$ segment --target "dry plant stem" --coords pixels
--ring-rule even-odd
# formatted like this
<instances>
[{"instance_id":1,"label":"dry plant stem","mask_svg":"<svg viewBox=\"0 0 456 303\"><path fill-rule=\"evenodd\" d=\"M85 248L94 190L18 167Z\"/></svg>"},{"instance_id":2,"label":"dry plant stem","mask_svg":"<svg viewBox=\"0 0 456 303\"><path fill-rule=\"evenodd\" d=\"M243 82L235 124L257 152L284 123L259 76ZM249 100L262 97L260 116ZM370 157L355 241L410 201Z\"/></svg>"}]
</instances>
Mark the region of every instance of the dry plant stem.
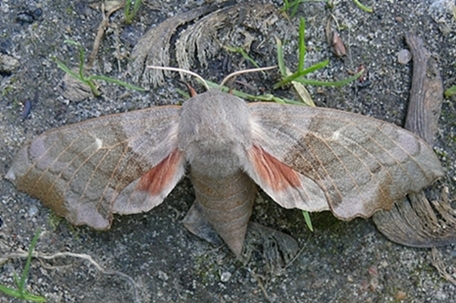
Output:
<instances>
[{"instance_id":1,"label":"dry plant stem","mask_svg":"<svg viewBox=\"0 0 456 303\"><path fill-rule=\"evenodd\" d=\"M235 77L239 75L253 72L257 72L270 70L278 67L276 66L268 66L270 67L259 68L247 69L234 72L225 77L221 83L220 86L223 86L230 78Z\"/></svg>"},{"instance_id":2,"label":"dry plant stem","mask_svg":"<svg viewBox=\"0 0 456 303\"><path fill-rule=\"evenodd\" d=\"M101 10L103 15L103 19L99 25L96 37L94 41L93 49L88 62L86 66L88 71L92 68L98 53L100 43L105 31L109 25L109 17L116 11L120 9L124 6L124 3L119 4L119 5L114 7L106 13L104 11L104 4L101 5Z\"/></svg>"},{"instance_id":3,"label":"dry plant stem","mask_svg":"<svg viewBox=\"0 0 456 303\"><path fill-rule=\"evenodd\" d=\"M173 71L178 72L182 74L183 73L188 74L195 77L201 81L207 90L209 90L210 89L207 83L204 79L204 78L199 75L198 74L191 71L179 68L171 67L166 67L149 65L148 64L147 68L154 69L169 71Z\"/></svg>"},{"instance_id":4,"label":"dry plant stem","mask_svg":"<svg viewBox=\"0 0 456 303\"><path fill-rule=\"evenodd\" d=\"M263 293L263 294L268 302L273 302L269 296L265 287L262 281L260 276L255 273L251 270L249 270L250 273L252 277L254 277L257 282L259 287Z\"/></svg>"},{"instance_id":5,"label":"dry plant stem","mask_svg":"<svg viewBox=\"0 0 456 303\"><path fill-rule=\"evenodd\" d=\"M305 250L306 246L304 245L294 257L284 266L284 270L291 266L298 258L302 253Z\"/></svg>"},{"instance_id":6,"label":"dry plant stem","mask_svg":"<svg viewBox=\"0 0 456 303\"><path fill-rule=\"evenodd\" d=\"M330 14L326 23L325 30L325 34L327 42L329 46L332 46L332 32L333 34L332 24L333 20L336 24L336 31L339 31L341 28L337 19L333 14Z\"/></svg>"},{"instance_id":7,"label":"dry plant stem","mask_svg":"<svg viewBox=\"0 0 456 303\"><path fill-rule=\"evenodd\" d=\"M128 275L118 271L107 269L105 269L93 259L91 255L85 254L81 254L69 252L61 252L49 255L34 251L31 256L38 259L41 259L49 260L61 257L71 257L76 258L83 259L88 261L99 270L102 274L107 275L114 275L122 277L126 280L133 286L134 290L134 303L140 303L138 292L139 285L135 281L133 278ZM29 252L25 251L19 251L0 256L0 266L9 260L20 258L27 258Z\"/></svg>"}]
</instances>

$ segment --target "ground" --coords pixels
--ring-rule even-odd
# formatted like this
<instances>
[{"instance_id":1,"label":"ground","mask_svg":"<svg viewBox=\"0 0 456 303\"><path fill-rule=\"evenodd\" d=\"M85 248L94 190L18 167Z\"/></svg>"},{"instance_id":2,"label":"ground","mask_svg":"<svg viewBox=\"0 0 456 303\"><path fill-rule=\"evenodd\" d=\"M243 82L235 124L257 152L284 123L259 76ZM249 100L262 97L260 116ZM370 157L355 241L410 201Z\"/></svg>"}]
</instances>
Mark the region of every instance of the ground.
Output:
<instances>
[{"instance_id":1,"label":"ground","mask_svg":"<svg viewBox=\"0 0 456 303\"><path fill-rule=\"evenodd\" d=\"M337 221L330 213L312 214L315 232L308 231L300 211L281 209L264 194L258 198L253 220L288 233L298 240L301 250L296 259L281 271L268 272L258 255L245 265L239 262L226 247L214 247L190 234L181 223L194 198L189 180L182 181L162 204L148 213L116 217L110 231L95 231L87 227L75 227L57 218L37 200L17 191L9 181L0 179L0 258L13 253L27 250L36 231L41 228L41 235L35 248L36 252L49 255L61 252L89 255L103 270L84 259L69 255L48 260L33 258L27 282L27 291L45 296L49 302L267 302L456 302L456 286L442 277L432 263L431 250L406 247L391 242L378 232L371 220L358 219L348 222ZM350 84L340 88L308 88L317 105L357 112L401 125L405 116L413 66L411 62L404 64L398 63L397 54L406 47L403 36L411 31L422 38L441 70L445 89L455 84L454 68L456 53L455 22L450 1L409 0L361 1L375 9L373 13L364 12L351 1L334 1L332 9L322 2L305 2L300 5L295 15L278 13L273 25L277 29L272 33L250 30L253 40L248 53L263 66L276 64L274 35L284 42L287 62L291 68L296 64L297 32L300 16L306 20L307 65L330 59L328 67L308 76L321 81L346 78L362 64L369 70L371 85L363 88ZM41 0L3 0L0 4L0 53L11 66L1 65L0 86L0 176L5 175L20 147L45 130L107 114L184 101L176 90L184 87L177 77L167 77L162 85L146 93L134 92L113 84L101 83L102 96L86 98L78 103L64 98L63 71L57 67L54 57L74 67L77 63L77 49L63 41L70 39L79 42L89 55L102 17L97 1ZM104 36L92 72L127 81L131 80L125 72L130 64L128 54L141 36L151 27L175 15L208 4L203 1L170 1L146 1L130 25L124 25L122 9L114 13ZM454 99L444 99L436 146L447 174L444 184L450 187L450 197L454 197L456 122ZM229 72L252 67L241 55L222 50L204 66L196 62L191 67L205 78L219 83ZM18 257L9 260L0 267L0 284L13 287L14 272L21 273L26 259ZM347 49L347 56L340 58L335 55L324 34L328 19L332 21ZM456 252L454 244L438 249L443 267L454 280L456 273ZM270 92L277 73L248 77L246 89L251 86ZM31 101L31 111L27 116L21 109L26 100ZM0 302L17 302L10 297L0 294ZM283 7L282 1L271 1L275 8ZM289 91L283 90L275 93L293 97ZM243 46L243 42L229 41L232 46ZM227 6L223 1L216 1L216 5Z\"/></svg>"}]
</instances>

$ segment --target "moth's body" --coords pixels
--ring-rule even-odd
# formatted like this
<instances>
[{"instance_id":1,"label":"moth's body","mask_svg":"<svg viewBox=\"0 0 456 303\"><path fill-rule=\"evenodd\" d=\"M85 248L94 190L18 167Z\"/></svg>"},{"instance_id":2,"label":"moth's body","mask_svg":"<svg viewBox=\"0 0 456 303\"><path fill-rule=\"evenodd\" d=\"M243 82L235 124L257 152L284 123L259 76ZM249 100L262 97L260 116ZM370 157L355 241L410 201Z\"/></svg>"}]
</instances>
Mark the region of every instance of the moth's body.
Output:
<instances>
[{"instance_id":1,"label":"moth's body","mask_svg":"<svg viewBox=\"0 0 456 303\"><path fill-rule=\"evenodd\" d=\"M184 223L189 230L202 237L201 219L207 221L217 232L234 253L239 256L241 252L248 223L257 191L255 183L245 172L245 161L248 150L252 147L251 128L251 118L249 109L245 101L230 95L220 98L220 93L216 91L210 91L201 97L197 96L184 103L180 115L180 125L178 133L178 146L184 153L185 158L190 167L190 177L195 191L196 201ZM191 219L198 215L197 222Z\"/></svg>"},{"instance_id":2,"label":"moth's body","mask_svg":"<svg viewBox=\"0 0 456 303\"><path fill-rule=\"evenodd\" d=\"M185 225L196 234L204 237L209 223L238 257L241 251L258 184L281 207L315 211L330 210L338 218L348 220L357 217L368 217L378 210L391 208L394 202L403 198L408 192L417 192L444 174L438 158L425 142L406 130L382 121L342 111L261 102L250 104L229 94L211 90L186 101L182 107L166 106L102 117L46 132L21 149L6 176L22 191L40 199L57 213L76 225L86 224L97 229L106 229L110 227L114 213L129 214L148 211L161 203L184 175L186 164L190 167L190 177L195 188L196 200L184 221Z\"/></svg>"}]
</instances>

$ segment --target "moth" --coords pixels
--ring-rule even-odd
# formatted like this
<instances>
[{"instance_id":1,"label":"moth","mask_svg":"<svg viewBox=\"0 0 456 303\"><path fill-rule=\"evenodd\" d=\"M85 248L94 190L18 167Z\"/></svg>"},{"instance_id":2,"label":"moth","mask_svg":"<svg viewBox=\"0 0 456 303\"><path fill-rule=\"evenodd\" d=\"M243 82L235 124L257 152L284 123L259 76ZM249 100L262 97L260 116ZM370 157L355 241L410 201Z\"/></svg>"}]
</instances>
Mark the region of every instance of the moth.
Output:
<instances>
[{"instance_id":1,"label":"moth","mask_svg":"<svg viewBox=\"0 0 456 303\"><path fill-rule=\"evenodd\" d=\"M311 212L330 211L339 219L348 220L357 217L370 217L376 210L387 210L407 193L419 191L444 175L441 164L431 148L417 136L395 125L357 114L337 110L271 103L248 103L238 97L216 90L211 90L188 99L182 106L162 106L97 118L46 132L21 149L6 176L19 190L39 199L56 213L76 225L84 224L100 230L110 228L114 214L129 214L147 212L161 203L184 175L187 169L195 191L196 199L183 223L193 233L203 236L203 227L209 226L215 230L236 256L240 255L258 187L262 188L276 203L285 208L295 208Z\"/></svg>"}]
</instances>

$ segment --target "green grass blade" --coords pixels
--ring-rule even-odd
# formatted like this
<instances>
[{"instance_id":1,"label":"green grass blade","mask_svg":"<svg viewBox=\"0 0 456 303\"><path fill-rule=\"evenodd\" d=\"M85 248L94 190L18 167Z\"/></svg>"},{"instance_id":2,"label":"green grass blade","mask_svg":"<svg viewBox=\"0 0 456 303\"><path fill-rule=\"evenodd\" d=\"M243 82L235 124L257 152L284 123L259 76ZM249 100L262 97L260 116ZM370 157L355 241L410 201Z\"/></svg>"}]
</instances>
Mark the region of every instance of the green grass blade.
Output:
<instances>
[{"instance_id":1,"label":"green grass blade","mask_svg":"<svg viewBox=\"0 0 456 303\"><path fill-rule=\"evenodd\" d=\"M20 283L16 272L13 272L13 278L14 282L18 287L19 283Z\"/></svg>"},{"instance_id":2,"label":"green grass blade","mask_svg":"<svg viewBox=\"0 0 456 303\"><path fill-rule=\"evenodd\" d=\"M283 78L287 76L286 66L284 60L283 53L283 49L281 41L279 38L276 38L277 44L277 58L278 62L279 70Z\"/></svg>"},{"instance_id":3,"label":"green grass blade","mask_svg":"<svg viewBox=\"0 0 456 303\"><path fill-rule=\"evenodd\" d=\"M299 5L302 1L303 3L303 0L301 1L295 1L293 4L293 5L290 16L293 17L295 16L299 7Z\"/></svg>"},{"instance_id":4,"label":"green grass blade","mask_svg":"<svg viewBox=\"0 0 456 303\"><path fill-rule=\"evenodd\" d=\"M56 58L54 58L58 67L76 79L89 86L94 96L97 97L101 95L101 93L92 80L102 80L120 85L133 90L140 91L146 91L143 88L112 78L104 76L93 76L85 77L84 72L84 59L85 53L82 47L76 42L72 40L65 40L66 43L77 46L79 51L79 62L78 73L75 72L62 62Z\"/></svg>"},{"instance_id":5,"label":"green grass blade","mask_svg":"<svg viewBox=\"0 0 456 303\"><path fill-rule=\"evenodd\" d=\"M25 300L41 303L42 303L46 302L46 298L42 296L39 296L31 294L28 293L25 298Z\"/></svg>"},{"instance_id":6,"label":"green grass blade","mask_svg":"<svg viewBox=\"0 0 456 303\"><path fill-rule=\"evenodd\" d=\"M133 7L133 9L131 9L131 4L132 0L126 0L125 5L124 11L125 21L128 24L130 24L135 16L139 10L140 5L142 1L140 0L135 0Z\"/></svg>"},{"instance_id":7,"label":"green grass blade","mask_svg":"<svg viewBox=\"0 0 456 303\"><path fill-rule=\"evenodd\" d=\"M323 61L315 64L301 71L299 71L296 73L298 78L299 77L304 76L317 70L321 69L325 67L329 64L329 59L327 59Z\"/></svg>"},{"instance_id":8,"label":"green grass blade","mask_svg":"<svg viewBox=\"0 0 456 303\"><path fill-rule=\"evenodd\" d=\"M80 74L81 79L85 79L84 70L84 63L85 53L81 45L78 45L79 57L79 76Z\"/></svg>"},{"instance_id":9,"label":"green grass blade","mask_svg":"<svg viewBox=\"0 0 456 303\"><path fill-rule=\"evenodd\" d=\"M84 82L84 79L81 79L79 75L73 71L67 66L62 62L56 58L54 58L55 61L59 68L73 77L81 81L82 82Z\"/></svg>"},{"instance_id":10,"label":"green grass blade","mask_svg":"<svg viewBox=\"0 0 456 303\"><path fill-rule=\"evenodd\" d=\"M40 235L41 230L39 229L38 229L35 234L30 245L26 262L18 287L21 294L23 294L24 287L25 283L30 267L32 255L35 246Z\"/></svg>"},{"instance_id":11,"label":"green grass blade","mask_svg":"<svg viewBox=\"0 0 456 303\"><path fill-rule=\"evenodd\" d=\"M308 225L309 230L313 232L314 231L312 223L309 212L303 210L302 213L305 220L307 227Z\"/></svg>"},{"instance_id":12,"label":"green grass blade","mask_svg":"<svg viewBox=\"0 0 456 303\"><path fill-rule=\"evenodd\" d=\"M70 39L66 39L65 41L64 39L64 43L65 43L72 45L77 46L80 44L75 41Z\"/></svg>"},{"instance_id":13,"label":"green grass blade","mask_svg":"<svg viewBox=\"0 0 456 303\"><path fill-rule=\"evenodd\" d=\"M86 82L82 79L85 79L84 72L84 64L85 52L83 48L80 44L73 40L68 40L68 39L64 41L65 43L76 46L78 49L79 57L78 55L79 67L78 65L79 78L77 78L84 82Z\"/></svg>"},{"instance_id":14,"label":"green grass blade","mask_svg":"<svg viewBox=\"0 0 456 303\"><path fill-rule=\"evenodd\" d=\"M109 82L123 86L130 89L142 92L146 91L146 90L142 88L116 79L105 76L91 76L86 79L90 81L93 80L102 80L108 82Z\"/></svg>"},{"instance_id":15,"label":"green grass blade","mask_svg":"<svg viewBox=\"0 0 456 303\"><path fill-rule=\"evenodd\" d=\"M46 298L42 296L36 295L34 295L26 291L25 293L21 295L18 291L4 286L0 284L0 291L12 297L20 299L27 301L31 301L35 302L42 303L46 302Z\"/></svg>"},{"instance_id":16,"label":"green grass blade","mask_svg":"<svg viewBox=\"0 0 456 303\"><path fill-rule=\"evenodd\" d=\"M85 79L83 82L87 84L90 88L94 96L97 97L101 96L101 92L93 82L94 81L88 80Z\"/></svg>"},{"instance_id":17,"label":"green grass blade","mask_svg":"<svg viewBox=\"0 0 456 303\"><path fill-rule=\"evenodd\" d=\"M15 289L10 288L3 285L0 285L0 292L2 292L12 297L29 301L37 302L42 303L42 302L46 302L46 298L42 296L40 296L34 295L26 291L22 293Z\"/></svg>"},{"instance_id":18,"label":"green grass blade","mask_svg":"<svg viewBox=\"0 0 456 303\"><path fill-rule=\"evenodd\" d=\"M373 13L373 9L370 7L366 6L359 2L359 0L353 0L356 5L361 9L364 11L369 13Z\"/></svg>"},{"instance_id":19,"label":"green grass blade","mask_svg":"<svg viewBox=\"0 0 456 303\"><path fill-rule=\"evenodd\" d=\"M81 82L89 86L93 94L97 97L101 95L101 93L96 87L90 79L88 78L81 77L81 74L76 73L67 66L62 62L55 58L54 59L59 68Z\"/></svg>"},{"instance_id":20,"label":"green grass blade","mask_svg":"<svg viewBox=\"0 0 456 303\"><path fill-rule=\"evenodd\" d=\"M292 11L290 15L292 17L295 15L299 6L299 4L306 2L319 2L328 3L329 0L296 0L291 2L287 0L284 0L284 4L282 8L280 10L281 12L285 12L291 9Z\"/></svg>"},{"instance_id":21,"label":"green grass blade","mask_svg":"<svg viewBox=\"0 0 456 303\"><path fill-rule=\"evenodd\" d=\"M19 298L21 298L21 294L18 291L18 290L7 287L3 285L0 285L0 291L12 297Z\"/></svg>"},{"instance_id":22,"label":"green grass blade","mask_svg":"<svg viewBox=\"0 0 456 303\"><path fill-rule=\"evenodd\" d=\"M3 285L0 285L0 291L10 296L28 301L39 302L39 303L46 302L46 297L34 295L25 290L25 284L26 280L30 267L31 262L32 254L37 242L40 235L40 229L38 229L35 234L33 238L29 247L26 263L20 280L18 281L17 275L18 274L14 273L14 279L15 283L18 287L18 290L7 287Z\"/></svg>"},{"instance_id":23,"label":"green grass blade","mask_svg":"<svg viewBox=\"0 0 456 303\"><path fill-rule=\"evenodd\" d=\"M190 94L188 92L178 88L176 88L177 93L182 96L186 99L187 99L191 98Z\"/></svg>"},{"instance_id":24,"label":"green grass blade","mask_svg":"<svg viewBox=\"0 0 456 303\"><path fill-rule=\"evenodd\" d=\"M247 54L244 50L245 49L240 48L239 51L243 57L245 59L251 63L251 64L257 68L261 68L260 67L256 61Z\"/></svg>"},{"instance_id":25,"label":"green grass blade","mask_svg":"<svg viewBox=\"0 0 456 303\"><path fill-rule=\"evenodd\" d=\"M141 4L142 0L136 0L135 2L133 11L135 15L137 13Z\"/></svg>"},{"instance_id":26,"label":"green grass blade","mask_svg":"<svg viewBox=\"0 0 456 303\"><path fill-rule=\"evenodd\" d=\"M452 96L456 94L456 86L453 86L451 87L446 90L445 90L444 94L446 98L447 96L447 98Z\"/></svg>"},{"instance_id":27,"label":"green grass blade","mask_svg":"<svg viewBox=\"0 0 456 303\"><path fill-rule=\"evenodd\" d=\"M38 296L30 294L28 295L24 298L24 299L28 301L39 302L37 303L42 303L46 302L46 298L41 296Z\"/></svg>"},{"instance_id":28,"label":"green grass blade","mask_svg":"<svg viewBox=\"0 0 456 303\"><path fill-rule=\"evenodd\" d=\"M329 59L326 59L326 60L313 65L310 67L306 69L299 71L296 72L291 75L286 77L277 83L273 85L273 88L276 89L296 80L298 78L304 76L317 70L326 67L329 63Z\"/></svg>"},{"instance_id":29,"label":"green grass blade","mask_svg":"<svg viewBox=\"0 0 456 303\"><path fill-rule=\"evenodd\" d=\"M248 55L248 54L242 47L238 47L226 46L224 48L229 51L235 53L240 53L244 59L248 61L254 66L257 68L261 68L260 67L256 61Z\"/></svg>"},{"instance_id":30,"label":"green grass blade","mask_svg":"<svg viewBox=\"0 0 456 303\"><path fill-rule=\"evenodd\" d=\"M125 2L125 6L124 8L126 17L128 14L129 16L130 11L131 3L132 0L126 0Z\"/></svg>"}]
</instances>

